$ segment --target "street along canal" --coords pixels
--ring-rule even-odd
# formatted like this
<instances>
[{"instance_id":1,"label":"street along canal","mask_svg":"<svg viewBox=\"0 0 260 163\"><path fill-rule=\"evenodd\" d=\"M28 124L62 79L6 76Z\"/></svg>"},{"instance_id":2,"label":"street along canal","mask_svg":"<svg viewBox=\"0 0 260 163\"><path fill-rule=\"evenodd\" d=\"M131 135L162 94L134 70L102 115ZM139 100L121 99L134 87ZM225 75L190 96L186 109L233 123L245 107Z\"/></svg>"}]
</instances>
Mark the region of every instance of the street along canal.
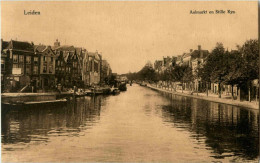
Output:
<instances>
[{"instance_id":1,"label":"street along canal","mask_svg":"<svg viewBox=\"0 0 260 163\"><path fill-rule=\"evenodd\" d=\"M108 96L86 97L78 98L75 102L71 102L66 105L51 107L45 107L25 108L16 110L2 111L2 162L19 162L23 161L30 162L52 162L56 161L65 162L103 162L107 161L112 162L207 162L216 161L227 162L231 161L238 162L243 162L248 161L257 162L258 156L258 111L206 101L159 92L143 87L136 85L128 86L128 90L116 96Z\"/></svg>"}]
</instances>

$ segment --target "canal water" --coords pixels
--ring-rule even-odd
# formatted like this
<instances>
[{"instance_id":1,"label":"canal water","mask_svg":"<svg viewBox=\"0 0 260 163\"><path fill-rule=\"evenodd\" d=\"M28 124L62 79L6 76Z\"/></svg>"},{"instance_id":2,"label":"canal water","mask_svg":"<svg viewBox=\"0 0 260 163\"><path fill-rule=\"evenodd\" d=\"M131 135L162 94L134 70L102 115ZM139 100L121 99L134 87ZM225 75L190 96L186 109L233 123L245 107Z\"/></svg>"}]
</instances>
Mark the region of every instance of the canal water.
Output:
<instances>
[{"instance_id":1,"label":"canal water","mask_svg":"<svg viewBox=\"0 0 260 163\"><path fill-rule=\"evenodd\" d=\"M226 105L195 99L158 92L136 85L129 86L127 91L114 96L83 97L62 106L26 108L18 110L11 110L7 111L2 109L1 129L2 133L2 141L1 145L2 151L1 156L2 162L91 162L247 162L258 162L258 111Z\"/></svg>"}]
</instances>

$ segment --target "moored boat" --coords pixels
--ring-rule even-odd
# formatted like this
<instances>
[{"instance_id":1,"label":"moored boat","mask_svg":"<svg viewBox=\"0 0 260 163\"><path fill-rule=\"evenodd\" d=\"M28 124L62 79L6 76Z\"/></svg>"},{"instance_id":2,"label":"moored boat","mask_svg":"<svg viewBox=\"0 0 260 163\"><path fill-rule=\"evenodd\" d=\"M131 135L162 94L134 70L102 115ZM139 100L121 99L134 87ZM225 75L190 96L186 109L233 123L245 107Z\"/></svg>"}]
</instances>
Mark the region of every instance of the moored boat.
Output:
<instances>
[{"instance_id":1,"label":"moored boat","mask_svg":"<svg viewBox=\"0 0 260 163\"><path fill-rule=\"evenodd\" d=\"M117 88L112 88L111 90L111 94L115 95L120 93L120 90Z\"/></svg>"},{"instance_id":2,"label":"moored boat","mask_svg":"<svg viewBox=\"0 0 260 163\"><path fill-rule=\"evenodd\" d=\"M29 101L23 102L25 101L9 102L3 102L1 103L3 108L18 107L30 106L39 105L53 104L57 104L66 103L67 101L67 99L65 98L61 99L50 100L42 101Z\"/></svg>"}]
</instances>

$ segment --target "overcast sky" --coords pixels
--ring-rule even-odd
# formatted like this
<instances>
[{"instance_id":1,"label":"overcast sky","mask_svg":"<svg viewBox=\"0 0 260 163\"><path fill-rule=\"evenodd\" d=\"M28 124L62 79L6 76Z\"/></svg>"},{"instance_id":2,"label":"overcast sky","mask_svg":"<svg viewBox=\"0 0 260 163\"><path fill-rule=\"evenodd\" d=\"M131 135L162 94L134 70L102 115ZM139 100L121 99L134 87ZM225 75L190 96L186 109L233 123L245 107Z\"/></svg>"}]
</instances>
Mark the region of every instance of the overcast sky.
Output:
<instances>
[{"instance_id":1,"label":"overcast sky","mask_svg":"<svg viewBox=\"0 0 260 163\"><path fill-rule=\"evenodd\" d=\"M5 40L16 39L20 41L32 41L36 44L43 43L41 44L52 45L56 39L59 39L62 45L73 45L77 47L83 47L90 51L97 51L102 52L103 58L108 60L112 68L113 72L122 73L132 72L140 70L149 59L152 63L157 59L162 59L163 56L177 56L189 51L189 49L197 49L198 44L202 45L202 49L212 50L217 42L221 42L230 49L235 49L237 44L242 44L248 39L253 38L257 38L258 31L257 14L257 1L253 2L204 2L181 2L177 1L173 2L114 2L88 2L1 2L1 37ZM204 14L202 15L190 14L190 10L222 10L232 10L236 12L235 14ZM33 10L40 11L40 15L24 15L24 10L27 11Z\"/></svg>"}]
</instances>

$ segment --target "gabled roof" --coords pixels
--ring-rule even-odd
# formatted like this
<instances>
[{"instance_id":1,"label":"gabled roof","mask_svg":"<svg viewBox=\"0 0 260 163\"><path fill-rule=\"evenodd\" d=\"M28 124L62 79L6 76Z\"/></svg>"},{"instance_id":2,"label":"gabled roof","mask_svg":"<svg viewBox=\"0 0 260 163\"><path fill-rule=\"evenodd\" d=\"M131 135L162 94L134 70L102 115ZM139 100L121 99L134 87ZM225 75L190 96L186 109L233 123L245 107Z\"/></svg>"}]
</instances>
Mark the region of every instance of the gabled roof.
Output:
<instances>
[{"instance_id":1,"label":"gabled roof","mask_svg":"<svg viewBox=\"0 0 260 163\"><path fill-rule=\"evenodd\" d=\"M44 45L34 45L34 51L37 52L42 52L49 47L46 46Z\"/></svg>"},{"instance_id":2,"label":"gabled roof","mask_svg":"<svg viewBox=\"0 0 260 163\"><path fill-rule=\"evenodd\" d=\"M21 50L25 51L29 51L33 52L34 50L34 49L33 45L27 42L17 41L11 40L6 48L8 49Z\"/></svg>"},{"instance_id":3,"label":"gabled roof","mask_svg":"<svg viewBox=\"0 0 260 163\"><path fill-rule=\"evenodd\" d=\"M55 54L51 48L50 46L42 45L34 45L34 51L37 53L38 52L42 53L47 52L47 54L50 53L53 55L55 55Z\"/></svg>"},{"instance_id":4,"label":"gabled roof","mask_svg":"<svg viewBox=\"0 0 260 163\"><path fill-rule=\"evenodd\" d=\"M76 47L75 46L76 54L80 54L82 52L82 48Z\"/></svg>"},{"instance_id":5,"label":"gabled roof","mask_svg":"<svg viewBox=\"0 0 260 163\"><path fill-rule=\"evenodd\" d=\"M70 55L69 52L65 52L64 54L63 52L63 57L65 61L66 62L67 62Z\"/></svg>"},{"instance_id":6,"label":"gabled roof","mask_svg":"<svg viewBox=\"0 0 260 163\"><path fill-rule=\"evenodd\" d=\"M8 45L8 42L6 41L1 41L2 46L1 44L1 50L6 49Z\"/></svg>"},{"instance_id":7,"label":"gabled roof","mask_svg":"<svg viewBox=\"0 0 260 163\"><path fill-rule=\"evenodd\" d=\"M184 53L182 57L184 58L192 56L191 55L191 53Z\"/></svg>"},{"instance_id":8,"label":"gabled roof","mask_svg":"<svg viewBox=\"0 0 260 163\"><path fill-rule=\"evenodd\" d=\"M98 60L100 60L101 59L97 52L88 52L89 57L93 57Z\"/></svg>"},{"instance_id":9,"label":"gabled roof","mask_svg":"<svg viewBox=\"0 0 260 163\"><path fill-rule=\"evenodd\" d=\"M66 45L62 45L64 46L52 47L53 50L68 51L75 51L75 50L74 46Z\"/></svg>"},{"instance_id":10,"label":"gabled roof","mask_svg":"<svg viewBox=\"0 0 260 163\"><path fill-rule=\"evenodd\" d=\"M204 58L208 56L209 52L208 50L195 50L191 52L192 59L193 58L197 58L201 57L200 55L202 52L202 58Z\"/></svg>"}]
</instances>

